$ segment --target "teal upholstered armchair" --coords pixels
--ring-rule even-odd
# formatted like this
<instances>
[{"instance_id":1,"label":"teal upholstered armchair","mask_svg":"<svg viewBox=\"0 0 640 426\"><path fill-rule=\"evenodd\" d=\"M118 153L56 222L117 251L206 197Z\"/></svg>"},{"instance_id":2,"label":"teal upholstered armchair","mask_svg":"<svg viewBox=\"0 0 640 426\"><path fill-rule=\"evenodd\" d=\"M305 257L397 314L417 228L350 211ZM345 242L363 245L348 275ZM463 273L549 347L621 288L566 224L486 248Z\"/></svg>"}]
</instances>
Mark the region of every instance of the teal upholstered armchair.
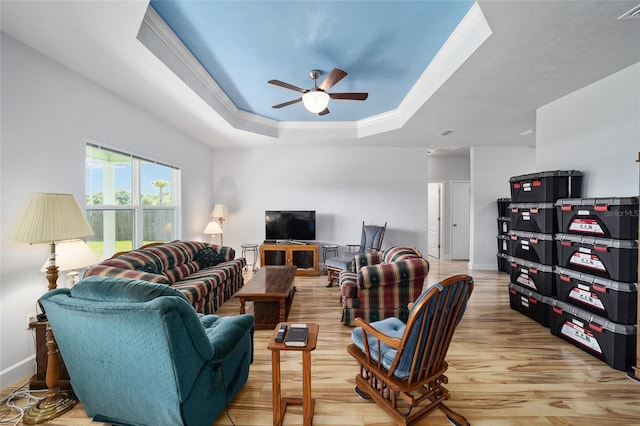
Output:
<instances>
[{"instance_id":1,"label":"teal upholstered armchair","mask_svg":"<svg viewBox=\"0 0 640 426\"><path fill-rule=\"evenodd\" d=\"M97 421L121 425L210 425L223 411L247 380L253 353L254 317L247 315L224 317L197 314L184 295L170 286L117 277L93 276L85 279L71 289L61 288L48 292L41 299L70 377L72 386L88 415Z\"/></svg>"}]
</instances>

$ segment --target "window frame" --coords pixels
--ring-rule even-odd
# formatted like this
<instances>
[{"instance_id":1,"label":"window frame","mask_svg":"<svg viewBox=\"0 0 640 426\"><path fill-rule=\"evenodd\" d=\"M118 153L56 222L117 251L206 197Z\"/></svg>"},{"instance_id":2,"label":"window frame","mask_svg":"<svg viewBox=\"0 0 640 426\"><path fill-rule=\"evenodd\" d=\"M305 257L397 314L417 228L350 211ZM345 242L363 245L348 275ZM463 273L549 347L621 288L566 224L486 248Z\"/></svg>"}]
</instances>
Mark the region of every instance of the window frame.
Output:
<instances>
[{"instance_id":1,"label":"window frame","mask_svg":"<svg viewBox=\"0 0 640 426\"><path fill-rule=\"evenodd\" d=\"M85 207L87 216L94 211L133 211L133 219L132 250L146 244L144 240L144 211L163 210L173 210L172 237L167 241L181 239L182 231L181 182L181 170L177 166L136 154L93 142L88 140L85 145ZM87 162L90 158L87 153L88 148L103 150L115 154L129 157L131 161L131 203L127 205L113 204L91 204L86 201L86 197L93 194L88 194L89 184L86 173ZM142 176L142 163L150 163L169 168L171 176L170 205L143 205L142 200L141 180ZM102 256L109 259L114 253L103 253Z\"/></svg>"}]
</instances>

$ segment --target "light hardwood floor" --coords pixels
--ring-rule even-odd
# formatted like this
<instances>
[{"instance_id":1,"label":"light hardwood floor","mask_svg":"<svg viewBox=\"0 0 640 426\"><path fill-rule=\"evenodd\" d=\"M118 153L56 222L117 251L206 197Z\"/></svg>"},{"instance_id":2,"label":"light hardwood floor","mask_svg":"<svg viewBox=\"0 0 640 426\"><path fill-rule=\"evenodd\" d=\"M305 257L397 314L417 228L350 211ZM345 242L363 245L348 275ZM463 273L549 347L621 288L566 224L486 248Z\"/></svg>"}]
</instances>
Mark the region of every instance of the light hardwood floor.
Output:
<instances>
[{"instance_id":1,"label":"light hardwood floor","mask_svg":"<svg viewBox=\"0 0 640 426\"><path fill-rule=\"evenodd\" d=\"M465 316L458 329L448 355L450 367L448 388L453 396L447 404L467 417L472 425L640 425L640 384L566 342L550 334L549 330L509 307L507 274L482 271L467 271L467 262L451 262L429 259L432 268L426 282L431 283L457 273L468 273L475 278L475 289ZM314 425L390 425L390 418L373 403L360 399L354 392L354 380L358 367L344 350L350 341L350 328L341 325L337 288L325 288L326 276L296 278L297 291L289 319L296 322L318 322L320 327L317 349L312 353L312 391L315 403ZM228 414L236 425L267 425L272 424L270 351L265 347L272 332L267 330L255 332L255 358L247 383L229 406ZM282 355L282 396L298 396L301 392L301 353L292 352ZM50 425L93 425L80 405L61 418L51 421ZM289 407L284 425L302 425L301 407ZM421 420L417 425L446 425L451 424L437 411ZM232 300L220 308L219 315L231 315L238 313L238 301ZM214 425L231 425L230 421L224 413Z\"/></svg>"}]
</instances>

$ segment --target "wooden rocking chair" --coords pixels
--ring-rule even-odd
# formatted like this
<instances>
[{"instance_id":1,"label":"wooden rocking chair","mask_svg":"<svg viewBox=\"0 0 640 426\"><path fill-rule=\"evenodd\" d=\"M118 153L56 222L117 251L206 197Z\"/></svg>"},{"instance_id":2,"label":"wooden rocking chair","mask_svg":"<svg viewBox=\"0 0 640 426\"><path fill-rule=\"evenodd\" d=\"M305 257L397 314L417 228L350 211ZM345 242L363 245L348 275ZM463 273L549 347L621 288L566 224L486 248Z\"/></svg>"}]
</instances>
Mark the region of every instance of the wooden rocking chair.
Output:
<instances>
[{"instance_id":1,"label":"wooden rocking chair","mask_svg":"<svg viewBox=\"0 0 640 426\"><path fill-rule=\"evenodd\" d=\"M356 392L365 399L371 398L391 416L398 425L408 425L437 409L442 410L450 422L459 425L468 425L466 418L447 407L443 402L450 398L450 392L442 385L449 382L445 374L448 368L445 358L455 330L463 315L474 285L472 277L465 275L455 275L431 286L422 293L412 307L406 324L396 318L389 318L369 324L360 318L356 318L352 338L353 342L347 349L360 365L360 372L356 377Z\"/></svg>"}]
</instances>

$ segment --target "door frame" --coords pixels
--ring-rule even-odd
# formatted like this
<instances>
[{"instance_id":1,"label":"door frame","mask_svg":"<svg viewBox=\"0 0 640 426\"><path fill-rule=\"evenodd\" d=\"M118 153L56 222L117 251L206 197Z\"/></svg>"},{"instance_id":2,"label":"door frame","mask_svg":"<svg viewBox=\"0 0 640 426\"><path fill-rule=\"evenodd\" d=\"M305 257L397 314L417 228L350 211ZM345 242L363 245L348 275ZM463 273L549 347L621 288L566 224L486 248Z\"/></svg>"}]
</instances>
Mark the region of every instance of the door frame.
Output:
<instances>
[{"instance_id":1,"label":"door frame","mask_svg":"<svg viewBox=\"0 0 640 426\"><path fill-rule=\"evenodd\" d=\"M450 232L449 236L450 238L450 242L451 260L465 260L469 258L470 254L470 210L468 213L468 217L469 221L466 228L467 230L467 257L459 259L455 257L454 242L455 237L454 232L454 192L452 187L454 184L465 183L468 185L469 189L468 198L468 203L470 207L470 201L471 180L451 180L449 184L450 184L451 188L449 219Z\"/></svg>"},{"instance_id":2,"label":"door frame","mask_svg":"<svg viewBox=\"0 0 640 426\"><path fill-rule=\"evenodd\" d=\"M429 252L431 242L428 240L427 249L427 255L438 258L442 258L442 241L444 233L444 201L445 181L429 181L428 184L428 201L429 199L429 192L431 185L437 185L438 191L439 206L438 240L438 256L432 256ZM427 235L429 235L429 214L428 212L427 221ZM429 211L431 210L431 206L428 206Z\"/></svg>"}]
</instances>

